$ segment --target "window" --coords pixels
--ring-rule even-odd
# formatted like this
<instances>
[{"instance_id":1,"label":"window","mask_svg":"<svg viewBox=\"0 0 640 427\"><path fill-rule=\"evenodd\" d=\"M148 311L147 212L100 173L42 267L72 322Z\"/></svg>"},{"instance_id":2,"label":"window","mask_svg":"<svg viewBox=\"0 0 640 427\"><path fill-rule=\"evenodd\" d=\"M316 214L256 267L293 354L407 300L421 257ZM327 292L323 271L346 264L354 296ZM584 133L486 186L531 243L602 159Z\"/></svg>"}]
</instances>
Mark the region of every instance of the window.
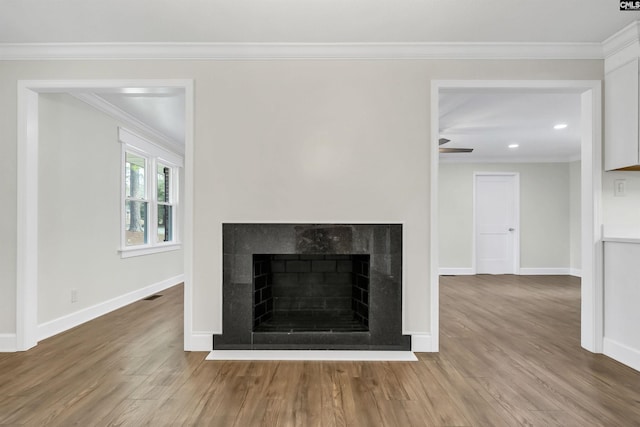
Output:
<instances>
[{"instance_id":1,"label":"window","mask_svg":"<svg viewBox=\"0 0 640 427\"><path fill-rule=\"evenodd\" d=\"M160 163L157 166L157 177L156 181L157 195L157 242L169 242L173 240L173 230L174 204L172 200L172 193L171 184L173 180L171 167Z\"/></svg>"},{"instance_id":2,"label":"window","mask_svg":"<svg viewBox=\"0 0 640 427\"><path fill-rule=\"evenodd\" d=\"M148 243L148 237L147 228L148 220L148 203L145 178L145 171L147 168L147 158L130 152L125 152L125 246L136 246Z\"/></svg>"},{"instance_id":3,"label":"window","mask_svg":"<svg viewBox=\"0 0 640 427\"><path fill-rule=\"evenodd\" d=\"M123 195L122 199L121 256L128 257L181 248L177 232L178 208L178 173L182 163L181 157L138 136L124 129L119 129L119 139L122 144L122 153L123 164L122 183Z\"/></svg>"}]
</instances>

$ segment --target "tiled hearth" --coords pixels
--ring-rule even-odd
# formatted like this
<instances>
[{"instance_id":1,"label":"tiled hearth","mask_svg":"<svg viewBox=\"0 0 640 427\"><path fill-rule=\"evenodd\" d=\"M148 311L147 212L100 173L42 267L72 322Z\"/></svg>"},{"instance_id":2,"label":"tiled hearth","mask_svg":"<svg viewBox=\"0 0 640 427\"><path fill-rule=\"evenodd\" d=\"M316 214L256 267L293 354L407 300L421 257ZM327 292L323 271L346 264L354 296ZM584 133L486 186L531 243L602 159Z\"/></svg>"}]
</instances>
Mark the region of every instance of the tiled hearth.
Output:
<instances>
[{"instance_id":1,"label":"tiled hearth","mask_svg":"<svg viewBox=\"0 0 640 427\"><path fill-rule=\"evenodd\" d=\"M410 337L402 335L402 226L397 224L223 224L224 265L223 296L223 334L214 336L214 350L314 349L353 350L410 350Z\"/></svg>"}]
</instances>

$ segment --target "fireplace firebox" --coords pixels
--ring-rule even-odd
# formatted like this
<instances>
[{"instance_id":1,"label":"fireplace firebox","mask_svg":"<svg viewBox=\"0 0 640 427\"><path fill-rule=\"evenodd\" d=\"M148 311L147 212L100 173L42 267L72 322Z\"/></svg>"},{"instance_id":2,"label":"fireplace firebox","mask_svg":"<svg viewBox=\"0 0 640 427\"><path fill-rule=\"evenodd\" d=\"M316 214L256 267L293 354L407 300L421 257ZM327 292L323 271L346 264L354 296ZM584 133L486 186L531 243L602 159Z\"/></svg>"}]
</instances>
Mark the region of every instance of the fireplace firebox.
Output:
<instances>
[{"instance_id":1,"label":"fireplace firebox","mask_svg":"<svg viewBox=\"0 0 640 427\"><path fill-rule=\"evenodd\" d=\"M411 350L411 337L402 334L402 224L223 224L223 329L221 334L214 335L214 349L328 349L351 350Z\"/></svg>"},{"instance_id":2,"label":"fireplace firebox","mask_svg":"<svg viewBox=\"0 0 640 427\"><path fill-rule=\"evenodd\" d=\"M253 254L253 290L254 294L253 317L253 332L349 332L369 330L369 273L370 255L272 254Z\"/></svg>"}]
</instances>

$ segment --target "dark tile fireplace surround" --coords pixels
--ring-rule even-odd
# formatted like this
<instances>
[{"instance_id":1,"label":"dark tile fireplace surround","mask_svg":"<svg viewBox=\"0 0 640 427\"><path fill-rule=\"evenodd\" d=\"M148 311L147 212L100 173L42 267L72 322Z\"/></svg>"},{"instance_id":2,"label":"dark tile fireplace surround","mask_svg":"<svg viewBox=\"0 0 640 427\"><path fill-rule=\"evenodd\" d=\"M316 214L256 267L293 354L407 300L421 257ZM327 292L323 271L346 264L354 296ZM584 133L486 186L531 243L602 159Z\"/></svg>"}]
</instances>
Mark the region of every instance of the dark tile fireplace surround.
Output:
<instances>
[{"instance_id":1,"label":"dark tile fireplace surround","mask_svg":"<svg viewBox=\"0 0 640 427\"><path fill-rule=\"evenodd\" d=\"M411 350L410 336L402 335L402 226L398 224L223 224L223 333L214 337L214 349L329 349L352 350Z\"/></svg>"}]
</instances>

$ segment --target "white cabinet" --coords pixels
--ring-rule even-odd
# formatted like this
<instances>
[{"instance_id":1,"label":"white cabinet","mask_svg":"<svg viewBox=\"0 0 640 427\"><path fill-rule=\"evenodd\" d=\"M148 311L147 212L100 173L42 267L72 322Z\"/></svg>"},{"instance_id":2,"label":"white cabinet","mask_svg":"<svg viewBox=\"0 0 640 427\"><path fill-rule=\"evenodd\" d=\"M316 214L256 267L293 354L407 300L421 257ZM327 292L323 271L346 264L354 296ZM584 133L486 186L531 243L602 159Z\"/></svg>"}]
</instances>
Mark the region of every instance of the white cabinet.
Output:
<instances>
[{"instance_id":1,"label":"white cabinet","mask_svg":"<svg viewBox=\"0 0 640 427\"><path fill-rule=\"evenodd\" d=\"M640 124L639 105L639 61L637 58L606 74L604 92L605 112L605 151L604 162L606 171L619 169L634 170L640 170L640 151L639 128Z\"/></svg>"},{"instance_id":2,"label":"white cabinet","mask_svg":"<svg viewBox=\"0 0 640 427\"><path fill-rule=\"evenodd\" d=\"M606 241L604 247L604 353L609 356L640 371L640 265L638 261L640 257L640 243L629 243Z\"/></svg>"}]
</instances>

